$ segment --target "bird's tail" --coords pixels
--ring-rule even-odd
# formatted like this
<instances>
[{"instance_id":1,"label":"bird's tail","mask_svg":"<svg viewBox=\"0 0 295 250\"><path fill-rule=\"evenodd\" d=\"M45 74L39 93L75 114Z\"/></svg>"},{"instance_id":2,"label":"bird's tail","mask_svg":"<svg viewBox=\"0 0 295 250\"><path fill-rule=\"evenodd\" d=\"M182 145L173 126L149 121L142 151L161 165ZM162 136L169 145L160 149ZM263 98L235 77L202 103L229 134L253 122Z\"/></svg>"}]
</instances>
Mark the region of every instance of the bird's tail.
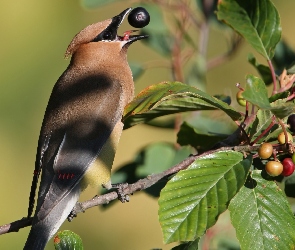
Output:
<instances>
[{"instance_id":1,"label":"bird's tail","mask_svg":"<svg viewBox=\"0 0 295 250\"><path fill-rule=\"evenodd\" d=\"M55 206L46 216L40 220L38 217L38 210L35 214L30 232L23 250L43 250L48 242L56 233L62 224L67 218L73 208L78 200L80 194L80 190L79 185L75 185L77 186L68 194L57 204Z\"/></svg>"}]
</instances>

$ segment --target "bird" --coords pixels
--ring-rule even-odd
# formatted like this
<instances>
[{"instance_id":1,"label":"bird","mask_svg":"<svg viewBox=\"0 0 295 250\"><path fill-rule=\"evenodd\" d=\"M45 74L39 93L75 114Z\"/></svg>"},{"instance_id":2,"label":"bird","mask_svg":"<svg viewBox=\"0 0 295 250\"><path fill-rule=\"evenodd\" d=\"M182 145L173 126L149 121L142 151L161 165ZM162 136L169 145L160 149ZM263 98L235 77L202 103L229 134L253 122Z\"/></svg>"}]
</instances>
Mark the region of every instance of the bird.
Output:
<instances>
[{"instance_id":1,"label":"bird","mask_svg":"<svg viewBox=\"0 0 295 250\"><path fill-rule=\"evenodd\" d=\"M41 175L36 208L32 222L32 226L23 250L42 250L57 231L68 216L78 200L81 192L89 185L95 186L102 185L108 189L113 188L110 179L112 165L123 127L122 118L124 108L134 97L134 84L131 70L127 61L127 49L133 42L149 37L145 35L131 35L135 30L126 31L122 37L117 34L118 28L132 8L127 8L119 14L110 19L92 24L83 29L73 38L66 51L65 56L71 58L69 65L57 81L52 90L44 116L38 142L34 172L29 201L28 218L33 214L37 185Z\"/></svg>"}]
</instances>

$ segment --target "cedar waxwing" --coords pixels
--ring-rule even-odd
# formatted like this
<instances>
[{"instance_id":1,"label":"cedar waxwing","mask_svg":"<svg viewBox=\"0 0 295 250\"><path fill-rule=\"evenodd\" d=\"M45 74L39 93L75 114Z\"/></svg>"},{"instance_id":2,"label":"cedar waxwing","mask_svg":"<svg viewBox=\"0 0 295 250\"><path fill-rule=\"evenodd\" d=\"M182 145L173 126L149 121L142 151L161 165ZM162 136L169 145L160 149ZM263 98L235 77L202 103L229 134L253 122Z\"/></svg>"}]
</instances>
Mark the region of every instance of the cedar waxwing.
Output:
<instances>
[{"instance_id":1,"label":"cedar waxwing","mask_svg":"<svg viewBox=\"0 0 295 250\"><path fill-rule=\"evenodd\" d=\"M30 203L27 216L31 216L34 205L35 192L40 171L42 172L37 204L31 230L24 248L26 250L39 250L44 249L47 242L54 235L70 213L77 201L81 191L89 185L101 185L111 189L110 174L112 165L116 150L123 127L121 120L124 107L132 100L134 93L134 84L131 71L127 61L127 50L130 44L135 41L148 37L143 35L129 35L134 31L126 31L122 37L117 35L117 29L132 8L128 8L118 15L110 19L90 25L75 36L66 51L66 56L72 56L70 63L53 88L44 117L39 139L34 174L30 196Z\"/></svg>"}]
</instances>

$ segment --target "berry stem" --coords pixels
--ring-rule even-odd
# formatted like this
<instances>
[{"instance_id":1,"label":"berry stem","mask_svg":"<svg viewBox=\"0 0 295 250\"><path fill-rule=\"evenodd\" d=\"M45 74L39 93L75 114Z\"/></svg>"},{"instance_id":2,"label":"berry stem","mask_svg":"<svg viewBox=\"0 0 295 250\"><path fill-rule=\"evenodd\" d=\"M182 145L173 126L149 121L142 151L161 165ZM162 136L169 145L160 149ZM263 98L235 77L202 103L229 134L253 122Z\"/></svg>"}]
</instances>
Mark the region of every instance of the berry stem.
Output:
<instances>
[{"instance_id":1,"label":"berry stem","mask_svg":"<svg viewBox=\"0 0 295 250\"><path fill-rule=\"evenodd\" d=\"M275 72L272 64L271 60L267 60L271 73L273 82L273 88L272 95L276 94L277 92L277 84Z\"/></svg>"},{"instance_id":2,"label":"berry stem","mask_svg":"<svg viewBox=\"0 0 295 250\"><path fill-rule=\"evenodd\" d=\"M276 124L275 118L273 115L272 120L272 121L266 129L252 142L251 141L250 145L253 145L258 141L269 132L272 127Z\"/></svg>"}]
</instances>

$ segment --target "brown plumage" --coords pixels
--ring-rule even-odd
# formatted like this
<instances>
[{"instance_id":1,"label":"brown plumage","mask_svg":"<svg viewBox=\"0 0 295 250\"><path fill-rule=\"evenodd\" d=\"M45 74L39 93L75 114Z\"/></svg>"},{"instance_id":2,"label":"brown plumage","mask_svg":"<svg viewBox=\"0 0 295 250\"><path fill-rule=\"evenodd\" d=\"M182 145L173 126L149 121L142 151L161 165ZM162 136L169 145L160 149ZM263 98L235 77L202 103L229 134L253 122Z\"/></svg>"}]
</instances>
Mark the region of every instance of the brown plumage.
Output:
<instances>
[{"instance_id":1,"label":"brown plumage","mask_svg":"<svg viewBox=\"0 0 295 250\"><path fill-rule=\"evenodd\" d=\"M42 172L37 204L32 227L24 249L36 250L43 249L48 241L56 232L68 215L77 201L81 192L88 184L103 185L107 188L111 187L110 180L110 172L116 150L123 127L121 120L124 107L133 98L134 86L132 74L127 61L127 48L134 41L145 38L147 36L130 36L126 39L117 35L117 30L124 18L131 9L129 8L113 18L88 26L74 37L66 52L66 56L72 55L70 64L54 86L44 117L39 139L36 159L35 172L31 190L28 216L31 216L34 204L34 200L37 181L40 171Z\"/></svg>"}]
</instances>

